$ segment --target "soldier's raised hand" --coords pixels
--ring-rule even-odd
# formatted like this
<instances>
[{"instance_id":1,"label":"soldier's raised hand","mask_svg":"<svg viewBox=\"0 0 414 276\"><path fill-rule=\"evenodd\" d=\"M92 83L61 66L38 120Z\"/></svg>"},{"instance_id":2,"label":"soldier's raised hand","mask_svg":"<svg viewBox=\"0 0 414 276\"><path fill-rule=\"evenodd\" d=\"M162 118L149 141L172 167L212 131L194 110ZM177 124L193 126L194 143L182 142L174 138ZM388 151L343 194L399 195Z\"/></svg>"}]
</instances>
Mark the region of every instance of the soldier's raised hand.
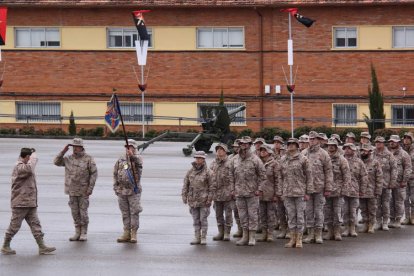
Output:
<instances>
[{"instance_id":1,"label":"soldier's raised hand","mask_svg":"<svg viewBox=\"0 0 414 276\"><path fill-rule=\"evenodd\" d=\"M129 156L133 156L134 154L134 149L130 147L128 147L127 150L127 155Z\"/></svg>"},{"instance_id":2,"label":"soldier's raised hand","mask_svg":"<svg viewBox=\"0 0 414 276\"><path fill-rule=\"evenodd\" d=\"M187 204L187 198L183 196L182 199L183 203L186 204Z\"/></svg>"},{"instance_id":3,"label":"soldier's raised hand","mask_svg":"<svg viewBox=\"0 0 414 276\"><path fill-rule=\"evenodd\" d=\"M64 154L69 150L70 144L67 144L62 151L63 155Z\"/></svg>"}]
</instances>

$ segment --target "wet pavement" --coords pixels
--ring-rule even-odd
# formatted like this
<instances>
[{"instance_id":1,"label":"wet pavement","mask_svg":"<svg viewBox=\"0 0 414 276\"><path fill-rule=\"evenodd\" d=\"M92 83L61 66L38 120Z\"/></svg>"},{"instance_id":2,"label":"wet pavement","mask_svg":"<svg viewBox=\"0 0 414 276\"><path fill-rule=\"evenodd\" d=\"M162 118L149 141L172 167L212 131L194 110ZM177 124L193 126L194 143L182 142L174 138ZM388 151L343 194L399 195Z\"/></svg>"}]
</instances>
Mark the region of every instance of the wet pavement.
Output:
<instances>
[{"instance_id":1,"label":"wet pavement","mask_svg":"<svg viewBox=\"0 0 414 276\"><path fill-rule=\"evenodd\" d=\"M213 209L209 218L208 246L192 246L188 244L193 237L192 220L187 208L181 201L182 180L192 161L192 157L184 157L181 150L187 143L159 142L150 146L143 154L144 163L142 203L144 210L140 217L140 227L138 235L138 244L116 244L116 238L122 233L122 221L116 198L112 189L112 171L114 163L123 151L122 141L86 141L86 151L95 158L98 168L98 180L90 202L89 214L90 218L88 242L69 242L68 238L73 234L72 220L67 202L69 198L63 193L64 169L53 165L53 158L69 140L13 139L0 139L0 235L2 240L11 215L10 206L10 177L13 166L21 147L36 147L39 159L37 170L37 176L39 203L38 211L47 244L57 247L56 254L39 257L36 244L26 223L12 241L12 248L18 252L15 256L0 256L0 275L159 275L296 275L300 274L315 275L414 275L414 226L406 226L402 229L386 232L380 231L373 235L360 233L358 238L346 238L341 242L327 241L322 245L304 245L303 250L282 248L286 240L277 240L272 243L259 243L254 247L237 247L233 238L230 242L220 242L212 241L212 236L217 232ZM212 161L213 155L209 154L208 163Z\"/></svg>"}]
</instances>

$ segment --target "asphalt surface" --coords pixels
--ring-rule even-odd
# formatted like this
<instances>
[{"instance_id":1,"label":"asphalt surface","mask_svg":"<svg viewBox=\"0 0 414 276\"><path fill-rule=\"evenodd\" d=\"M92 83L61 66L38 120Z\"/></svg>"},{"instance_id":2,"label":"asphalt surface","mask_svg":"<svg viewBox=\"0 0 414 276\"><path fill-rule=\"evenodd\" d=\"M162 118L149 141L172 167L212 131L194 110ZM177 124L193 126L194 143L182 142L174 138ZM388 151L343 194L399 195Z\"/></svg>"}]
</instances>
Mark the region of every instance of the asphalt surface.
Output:
<instances>
[{"instance_id":1,"label":"asphalt surface","mask_svg":"<svg viewBox=\"0 0 414 276\"><path fill-rule=\"evenodd\" d=\"M152 145L143 153L144 164L142 205L144 210L140 217L140 227L138 237L138 244L118 244L115 239L122 233L122 221L116 198L112 190L112 169L115 162L123 152L122 141L86 141L86 151L95 158L98 168L98 180L91 201L89 212L90 220L88 242L69 242L68 239L74 231L67 198L63 191L64 169L53 165L53 158L70 140L0 139L0 234L2 239L10 219L10 175L21 147L36 147L39 159L37 170L37 176L39 203L38 211L47 244L57 247L56 254L39 257L36 244L26 223L12 241L12 248L17 251L17 255L11 256L0 255L0 275L187 275L301 275L414 275L414 226L407 226L402 229L385 232L380 231L374 235L360 234L358 238L346 238L341 242L327 241L322 245L304 245L303 250L282 248L286 240L278 240L272 243L259 243L254 247L237 247L233 238L230 242L220 242L212 241L212 236L217 232L213 209L209 218L208 246L192 246L188 243L193 239L192 220L187 208L181 201L182 180L192 161L192 157L184 157L181 150L187 143L158 142ZM209 154L208 163L212 161L213 155Z\"/></svg>"}]
</instances>

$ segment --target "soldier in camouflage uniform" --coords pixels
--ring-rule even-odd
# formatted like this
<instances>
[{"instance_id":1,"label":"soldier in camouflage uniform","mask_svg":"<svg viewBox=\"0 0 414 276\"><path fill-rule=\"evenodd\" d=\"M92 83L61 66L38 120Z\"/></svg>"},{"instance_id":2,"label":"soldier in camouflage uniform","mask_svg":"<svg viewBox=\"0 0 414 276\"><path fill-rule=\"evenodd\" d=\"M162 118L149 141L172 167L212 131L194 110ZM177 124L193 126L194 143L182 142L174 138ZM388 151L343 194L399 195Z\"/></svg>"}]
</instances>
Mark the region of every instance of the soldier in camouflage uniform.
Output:
<instances>
[{"instance_id":1,"label":"soldier in camouflage uniform","mask_svg":"<svg viewBox=\"0 0 414 276\"><path fill-rule=\"evenodd\" d=\"M309 148L309 136L305 134L299 137L299 149L301 152L306 149Z\"/></svg>"},{"instance_id":2,"label":"soldier in camouflage uniform","mask_svg":"<svg viewBox=\"0 0 414 276\"><path fill-rule=\"evenodd\" d=\"M266 171L262 162L257 156L250 151L250 149L252 142L250 137L243 137L240 142L240 148L238 156L233 159L230 170L230 181L233 186L231 189L235 191L236 203L243 229L243 236L237 243L237 245L255 245L255 236L258 226L258 222L259 192L261 189L260 185L266 178Z\"/></svg>"},{"instance_id":3,"label":"soldier in camouflage uniform","mask_svg":"<svg viewBox=\"0 0 414 276\"><path fill-rule=\"evenodd\" d=\"M260 157L265 166L267 179L262 183L260 193L260 220L262 224L262 229L263 237L256 241L263 241L273 242L273 230L275 229L276 221L276 212L274 203L281 194L277 194L281 189L279 186L281 182L280 173L280 167L279 162L272 157L274 151L267 145L262 145L260 148Z\"/></svg>"},{"instance_id":4,"label":"soldier in camouflage uniform","mask_svg":"<svg viewBox=\"0 0 414 276\"><path fill-rule=\"evenodd\" d=\"M412 224L410 225L414 225L414 170L412 170L412 173L410 177L409 181L407 185L406 191L405 210L405 218L402 224L407 225ZM414 135L412 132L408 132L404 134L403 145L404 143L404 148L407 152L410 155L412 164L414 164L414 144L413 146Z\"/></svg>"},{"instance_id":5,"label":"soldier in camouflage uniform","mask_svg":"<svg viewBox=\"0 0 414 276\"><path fill-rule=\"evenodd\" d=\"M397 135L391 135L389 142L390 150L393 154L396 160L398 173L397 174L397 183L396 187L391 187L392 193L392 199L390 207L390 214L391 222L389 227L394 228L401 228L401 220L404 214L404 202L406 195L406 188L412 173L412 167L411 158L408 153L401 148L399 144L400 142L400 137Z\"/></svg>"},{"instance_id":6,"label":"soldier in camouflage uniform","mask_svg":"<svg viewBox=\"0 0 414 276\"><path fill-rule=\"evenodd\" d=\"M74 138L72 143L65 146L63 150L58 154L54 160L54 165L65 167L65 193L69 195L69 204L74 222L75 228L75 235L68 240L72 241L87 241L87 232L89 221L88 213L89 201L89 197L92 193L97 179L97 168L94 159L85 152L83 141L81 138ZM63 157L71 145L73 148L73 154L69 156Z\"/></svg>"},{"instance_id":7,"label":"soldier in camouflage uniform","mask_svg":"<svg viewBox=\"0 0 414 276\"><path fill-rule=\"evenodd\" d=\"M305 201L309 199L314 190L313 186L312 169L308 158L299 152L299 143L297 138L290 138L287 143L288 147L288 153L280 160L281 170L281 177L282 199L286 207L289 222L290 240L285 246L285 248L290 248L294 247L298 248L302 248L302 239L305 221L304 217L305 205Z\"/></svg>"},{"instance_id":8,"label":"soldier in camouflage uniform","mask_svg":"<svg viewBox=\"0 0 414 276\"><path fill-rule=\"evenodd\" d=\"M320 148L325 149L323 150L327 150L328 144L327 146L328 140L328 138L326 134L324 133L318 133L319 140L320 144Z\"/></svg>"},{"instance_id":9,"label":"soldier in camouflage uniform","mask_svg":"<svg viewBox=\"0 0 414 276\"><path fill-rule=\"evenodd\" d=\"M356 227L357 219L357 210L359 203L359 196L365 194L367 185L369 180L367 172L363 161L356 156L356 145L348 143L343 146L343 149L346 155L344 155L348 162L351 173L351 181L345 184L342 189L342 194L344 197L344 223L345 229L341 236L348 236L357 237Z\"/></svg>"},{"instance_id":10,"label":"soldier in camouflage uniform","mask_svg":"<svg viewBox=\"0 0 414 276\"><path fill-rule=\"evenodd\" d=\"M361 146L364 144L370 144L371 142L370 143L371 135L368 133L370 132L361 132L360 137L360 142Z\"/></svg>"},{"instance_id":11,"label":"soldier in camouflage uniform","mask_svg":"<svg viewBox=\"0 0 414 276\"><path fill-rule=\"evenodd\" d=\"M351 181L351 174L348 162L342 154L340 154L337 140L334 138L330 138L328 142L328 153L331 159L332 164L333 178L333 186L332 191L329 196L326 197L326 203L324 207L325 223L327 226L327 232L323 239L329 240L334 239L337 241L342 241L341 232L341 225L343 222L342 212L343 202L343 197L341 196L342 190L345 185Z\"/></svg>"},{"instance_id":12,"label":"soldier in camouflage uniform","mask_svg":"<svg viewBox=\"0 0 414 276\"><path fill-rule=\"evenodd\" d=\"M53 247L48 247L44 244L43 237L44 236L38 216L37 209L37 188L36 183L35 168L38 161L34 149L26 148L21 148L20 156L13 170L12 176L11 199L12 216L10 224L5 234L4 242L1 251L5 255L11 255L16 254L16 251L10 248L10 242L20 229L23 220L26 220L37 243L39 248L39 254L49 254L57 249Z\"/></svg>"},{"instance_id":13,"label":"soldier in camouflage uniform","mask_svg":"<svg viewBox=\"0 0 414 276\"><path fill-rule=\"evenodd\" d=\"M355 144L356 140L356 137L354 133L352 132L348 132L346 135L345 139L345 143L350 143Z\"/></svg>"},{"instance_id":14,"label":"soldier in camouflage uniform","mask_svg":"<svg viewBox=\"0 0 414 276\"><path fill-rule=\"evenodd\" d=\"M364 193L360 195L359 204L361 211L362 218L363 222L363 227L360 232L374 233L374 227L376 223L377 203L377 199L381 197L382 189L384 180L381 165L378 160L373 158L372 153L373 149L371 145L367 143L363 143L360 150L361 152L360 156L365 165L368 175L369 181Z\"/></svg>"},{"instance_id":15,"label":"soldier in camouflage uniform","mask_svg":"<svg viewBox=\"0 0 414 276\"><path fill-rule=\"evenodd\" d=\"M122 216L124 233L116 241L121 243L126 242L137 243L137 231L139 227L139 214L142 210L140 201L142 192L141 179L143 167L143 162L137 151L137 142L132 139L128 139L128 147L126 144L126 154L120 157L115 164L113 172L113 177L114 183L113 188L118 199L119 206Z\"/></svg>"},{"instance_id":16,"label":"soldier in camouflage uniform","mask_svg":"<svg viewBox=\"0 0 414 276\"><path fill-rule=\"evenodd\" d=\"M278 200L275 204L276 214L276 224L280 226L280 231L276 237L278 238L276 239L285 239L288 234L287 227L288 229L287 215L285 207L282 201ZM282 137L278 136L274 136L273 140L274 142L274 157L276 161L280 162L281 158L283 157L282 152L282 150L281 150L284 145L284 141Z\"/></svg>"},{"instance_id":17,"label":"soldier in camouflage uniform","mask_svg":"<svg viewBox=\"0 0 414 276\"><path fill-rule=\"evenodd\" d=\"M342 143L340 136L337 134L332 134L330 138L334 138L337 142L337 150L341 156L342 154L343 156L344 152L340 146Z\"/></svg>"},{"instance_id":18,"label":"soldier in camouflage uniform","mask_svg":"<svg viewBox=\"0 0 414 276\"><path fill-rule=\"evenodd\" d=\"M390 217L391 188L396 186L397 174L397 164L396 160L391 152L385 146L385 139L378 135L375 139L375 149L373 153L375 159L377 159L381 165L383 173L383 178L384 178L381 196L377 200L377 208L376 225L373 230L377 230L381 229L385 231L389 231L388 225Z\"/></svg>"},{"instance_id":19,"label":"soldier in camouflage uniform","mask_svg":"<svg viewBox=\"0 0 414 276\"><path fill-rule=\"evenodd\" d=\"M233 210L234 216L237 226L237 232L233 234L233 237L237 238L241 238L243 233L239 215L235 201L235 197L233 196L232 198L234 203L233 206ZM232 162L233 162L234 157L237 156L240 148L239 141L240 143L240 139L236 139L233 144L232 149L233 147L233 153L228 157L231 163Z\"/></svg>"},{"instance_id":20,"label":"soldier in camouflage uniform","mask_svg":"<svg viewBox=\"0 0 414 276\"><path fill-rule=\"evenodd\" d=\"M265 144L266 144L265 140L262 138L256 138L254 142L253 143L254 147L254 151L256 155L260 158L260 147Z\"/></svg>"},{"instance_id":21,"label":"soldier in camouflage uniform","mask_svg":"<svg viewBox=\"0 0 414 276\"><path fill-rule=\"evenodd\" d=\"M216 218L218 229L218 234L212 238L214 240L219 240L230 241L230 233L233 221L232 215L235 203L232 197L233 191L229 180L230 160L227 155L228 149L227 144L220 143L215 147L216 157L210 165L210 169L215 180L216 186L215 192L213 196L214 205L213 206L216 214Z\"/></svg>"},{"instance_id":22,"label":"soldier in camouflage uniform","mask_svg":"<svg viewBox=\"0 0 414 276\"><path fill-rule=\"evenodd\" d=\"M193 219L193 224L195 232L194 240L189 244L193 245L199 244L206 245L206 238L208 227L208 223L207 219L210 213L210 208L215 190L214 178L211 171L207 166L205 161L206 155L204 151L197 151L194 156L195 160L192 164L192 168L187 173L185 177L181 195L183 203L189 205L189 209Z\"/></svg>"},{"instance_id":23,"label":"soldier in camouflage uniform","mask_svg":"<svg viewBox=\"0 0 414 276\"><path fill-rule=\"evenodd\" d=\"M314 194L313 192L306 204L306 225L308 229L308 237L302 241L305 243L315 242L319 244L323 243L322 235L322 231L324 220L323 210L325 202L325 196L329 196L333 188L333 176L331 160L328 153L320 147L320 137L318 133L312 130L309 134L310 147L302 152L309 160L312 168Z\"/></svg>"}]
</instances>

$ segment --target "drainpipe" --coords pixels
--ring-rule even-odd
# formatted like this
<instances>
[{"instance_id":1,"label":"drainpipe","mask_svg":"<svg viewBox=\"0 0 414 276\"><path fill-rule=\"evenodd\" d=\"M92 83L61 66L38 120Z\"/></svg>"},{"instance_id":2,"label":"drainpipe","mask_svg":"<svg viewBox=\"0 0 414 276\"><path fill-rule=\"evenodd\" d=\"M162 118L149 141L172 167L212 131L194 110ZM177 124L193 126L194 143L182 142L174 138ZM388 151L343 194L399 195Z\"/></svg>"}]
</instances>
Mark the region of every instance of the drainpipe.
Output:
<instances>
[{"instance_id":1,"label":"drainpipe","mask_svg":"<svg viewBox=\"0 0 414 276\"><path fill-rule=\"evenodd\" d=\"M261 13L255 7L255 10L259 17L259 56L259 89L260 109L260 128L261 130L264 126L263 117L264 119L264 84L263 86L264 81L263 62L263 17Z\"/></svg>"}]
</instances>

